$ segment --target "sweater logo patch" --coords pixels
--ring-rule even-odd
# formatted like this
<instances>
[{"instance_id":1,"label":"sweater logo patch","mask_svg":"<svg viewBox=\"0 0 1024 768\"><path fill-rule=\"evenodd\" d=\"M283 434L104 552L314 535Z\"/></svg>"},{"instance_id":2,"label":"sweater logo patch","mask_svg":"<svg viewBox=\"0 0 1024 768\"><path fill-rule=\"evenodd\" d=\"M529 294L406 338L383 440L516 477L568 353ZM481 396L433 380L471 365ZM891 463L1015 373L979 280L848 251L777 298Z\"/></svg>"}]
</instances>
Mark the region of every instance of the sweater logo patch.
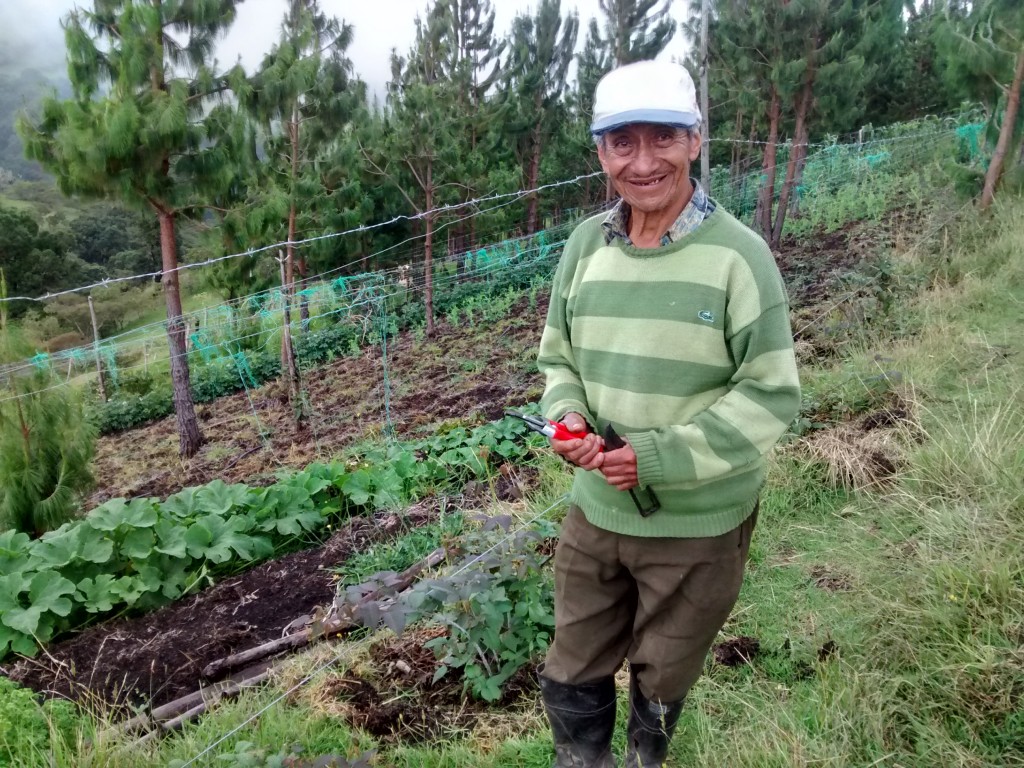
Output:
<instances>
[{"instance_id":1,"label":"sweater logo patch","mask_svg":"<svg viewBox=\"0 0 1024 768\"><path fill-rule=\"evenodd\" d=\"M698 318L703 321L709 323L714 323L715 319L714 313L709 310L702 310L697 313Z\"/></svg>"}]
</instances>

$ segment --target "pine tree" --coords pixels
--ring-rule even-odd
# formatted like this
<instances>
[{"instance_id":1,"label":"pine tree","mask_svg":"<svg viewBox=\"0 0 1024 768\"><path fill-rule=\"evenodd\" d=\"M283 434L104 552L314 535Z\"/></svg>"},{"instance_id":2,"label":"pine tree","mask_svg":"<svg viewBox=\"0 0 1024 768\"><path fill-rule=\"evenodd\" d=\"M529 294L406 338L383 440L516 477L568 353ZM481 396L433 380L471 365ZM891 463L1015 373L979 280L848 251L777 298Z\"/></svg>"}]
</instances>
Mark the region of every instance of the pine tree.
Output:
<instances>
[{"instance_id":1,"label":"pine tree","mask_svg":"<svg viewBox=\"0 0 1024 768\"><path fill-rule=\"evenodd\" d=\"M300 287L304 287L308 273L305 249L296 256L295 242L316 228L317 200L324 192L313 171L313 162L345 127L362 97L362 89L352 88L352 64L344 55L352 39L353 27L323 13L319 0L290 0L282 25L281 37L253 77L247 103L264 128L268 170L270 205L286 207L286 226L281 230L271 226L271 236L284 235L286 241L282 291L287 329L298 272ZM294 412L302 418L298 370L289 332L282 335L282 366ZM303 328L308 321L308 305L303 300L299 308Z\"/></svg>"},{"instance_id":2,"label":"pine tree","mask_svg":"<svg viewBox=\"0 0 1024 768\"><path fill-rule=\"evenodd\" d=\"M487 95L503 75L501 57L507 44L494 34L495 13L491 0L438 0L431 13L440 37L438 42L441 59L438 75L440 80L449 82L454 90L456 105L451 128L455 135L461 137L463 149L458 158L458 168L452 168L452 178L459 178L458 195L462 203L478 196L486 186L495 166L495 157L502 151L495 141L494 128L506 119L500 103ZM475 245L477 220L474 216L467 222L455 221L450 239L455 251L467 251Z\"/></svg>"},{"instance_id":3,"label":"pine tree","mask_svg":"<svg viewBox=\"0 0 1024 768\"><path fill-rule=\"evenodd\" d=\"M286 237L286 278L289 286L293 284L297 271L301 282L308 276L307 261L301 251L297 257L293 243L311 230L319 231L313 213L320 208L314 200L324 191L313 171L314 163L346 128L356 110L361 107L364 96L362 85L354 81L351 61L344 55L353 38L353 27L323 13L319 0L290 0L280 39L251 80L251 93L248 104L263 125L270 176L283 191L287 201L287 224L281 233Z\"/></svg>"},{"instance_id":4,"label":"pine tree","mask_svg":"<svg viewBox=\"0 0 1024 768\"><path fill-rule=\"evenodd\" d=\"M1024 79L1024 7L1019 0L979 0L971 4L967 13L956 2L947 12L948 21L942 35L947 57L947 76L955 82L968 83L973 97L985 103L990 115L990 132L997 134L993 153L985 174L980 206L986 209L993 200L1008 159L1012 162L1016 154L1011 148L1020 141L1022 129L1020 104Z\"/></svg>"},{"instance_id":5,"label":"pine tree","mask_svg":"<svg viewBox=\"0 0 1024 768\"><path fill-rule=\"evenodd\" d=\"M206 202L199 194L213 186L231 183L234 158L225 155L223 144L204 144L232 109L226 102L216 103L233 85L241 86L244 76L239 66L227 74L216 75L210 64L215 40L233 21L238 0L93 0L93 10L76 9L65 18L68 70L74 97L64 102L52 97L43 104L41 122L35 125L23 116L18 125L29 154L55 175L63 192L98 197L116 197L130 205L150 210L159 220L172 382L181 456L193 456L203 442L192 401L179 284L175 229L180 216L198 214Z\"/></svg>"},{"instance_id":6,"label":"pine tree","mask_svg":"<svg viewBox=\"0 0 1024 768\"><path fill-rule=\"evenodd\" d=\"M11 395L6 394L0 404L0 531L9 528L37 537L73 518L78 509L81 496L93 483L90 467L97 431L85 417L80 399L70 387L54 389L48 373L39 371L26 376L11 375ZM7 321L7 288L4 271L0 268L0 361L8 361L22 356L13 347Z\"/></svg>"},{"instance_id":7,"label":"pine tree","mask_svg":"<svg viewBox=\"0 0 1024 768\"><path fill-rule=\"evenodd\" d=\"M380 147L363 147L363 154L373 171L394 185L412 209L422 217L424 240L423 275L426 333L429 337L434 334L433 297L433 244L437 215L435 208L443 202L442 195L453 186L447 179L458 165L462 149L459 145L458 91L454 83L445 77L445 62L451 60L447 30L451 28L448 8L443 2L435 5L425 20L417 17L415 42L407 58L392 53L392 79L389 84L388 111L384 124Z\"/></svg>"},{"instance_id":8,"label":"pine tree","mask_svg":"<svg viewBox=\"0 0 1024 768\"><path fill-rule=\"evenodd\" d=\"M662 0L599 0L599 5L605 17L605 31L603 42L611 63L616 66L653 58L665 48L675 32L675 23L668 14L672 0L667 0L661 5Z\"/></svg>"},{"instance_id":9,"label":"pine tree","mask_svg":"<svg viewBox=\"0 0 1024 768\"><path fill-rule=\"evenodd\" d=\"M869 74L857 44L865 38L864 23L871 16L853 0L794 0L783 4L770 0L729 0L719 3L715 22L712 72L726 73L741 93L738 112L755 111L751 125L751 138L765 137L762 165L763 179L754 216L755 225L774 248L779 246L794 189L799 182L813 123L848 124L861 114L864 80ZM776 174L780 137L788 130L792 139L784 178L776 204ZM743 93L763 94L759 105L752 104ZM739 114L732 131L742 134L743 114Z\"/></svg>"},{"instance_id":10,"label":"pine tree","mask_svg":"<svg viewBox=\"0 0 1024 768\"><path fill-rule=\"evenodd\" d=\"M572 60L578 31L578 16L573 13L563 20L560 10L560 0L542 0L535 16L519 15L513 22L508 78L505 93L513 103L516 116L515 126L518 136L519 158L525 169L525 187L534 190L538 185L545 139L557 130L565 90L568 67ZM538 230L539 193L534 192L528 197L527 232L531 234Z\"/></svg>"},{"instance_id":11,"label":"pine tree","mask_svg":"<svg viewBox=\"0 0 1024 768\"><path fill-rule=\"evenodd\" d=\"M594 93L598 82L611 68L611 60L604 47L596 18L591 18L588 27L583 46L576 58L577 66L577 77L572 102L580 119L589 123L592 114Z\"/></svg>"}]
</instances>

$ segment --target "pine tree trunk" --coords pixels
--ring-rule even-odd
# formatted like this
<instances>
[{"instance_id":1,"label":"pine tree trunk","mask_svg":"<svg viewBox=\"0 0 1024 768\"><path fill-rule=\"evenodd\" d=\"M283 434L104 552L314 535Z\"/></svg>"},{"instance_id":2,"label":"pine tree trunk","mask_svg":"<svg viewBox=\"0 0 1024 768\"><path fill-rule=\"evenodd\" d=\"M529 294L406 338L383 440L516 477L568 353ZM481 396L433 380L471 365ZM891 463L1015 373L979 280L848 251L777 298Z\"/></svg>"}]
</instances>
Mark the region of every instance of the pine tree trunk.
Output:
<instances>
[{"instance_id":1,"label":"pine tree trunk","mask_svg":"<svg viewBox=\"0 0 1024 768\"><path fill-rule=\"evenodd\" d=\"M179 454L185 458L192 457L199 450L204 440L199 428L190 388L190 379L186 348L186 333L182 315L175 233L174 213L162 210L158 213L163 273L162 282L167 308L167 329L170 351L170 361L173 395L179 438Z\"/></svg>"},{"instance_id":2,"label":"pine tree trunk","mask_svg":"<svg viewBox=\"0 0 1024 768\"><path fill-rule=\"evenodd\" d=\"M800 206L800 196L797 192L801 187L808 154L808 144L809 136L805 126L804 139L799 149L796 171L793 186L793 193L790 198L789 211L789 216L794 216L799 212Z\"/></svg>"},{"instance_id":3,"label":"pine tree trunk","mask_svg":"<svg viewBox=\"0 0 1024 768\"><path fill-rule=\"evenodd\" d=\"M742 110L738 110L736 114L736 119L735 134L737 141L733 144L731 149L730 172L730 182L734 184L739 176L739 172L741 156L741 145L739 141L741 135L743 120L743 114Z\"/></svg>"},{"instance_id":4,"label":"pine tree trunk","mask_svg":"<svg viewBox=\"0 0 1024 768\"><path fill-rule=\"evenodd\" d=\"M812 68L808 67L802 90L797 105L795 122L794 139L787 165L787 169L776 212L771 234L770 247L777 250L781 241L782 234L796 175L796 171L803 147L806 143L806 118L810 108L813 94L814 73Z\"/></svg>"},{"instance_id":5,"label":"pine tree trunk","mask_svg":"<svg viewBox=\"0 0 1024 768\"><path fill-rule=\"evenodd\" d=\"M781 109L777 90L773 86L769 111L769 133L764 153L763 170L765 177L764 183L759 193L755 216L755 224L766 239L771 238L772 214L772 207L774 196L774 183L776 170L777 144Z\"/></svg>"},{"instance_id":6,"label":"pine tree trunk","mask_svg":"<svg viewBox=\"0 0 1024 768\"><path fill-rule=\"evenodd\" d=\"M535 189L538 185L540 161L541 161L542 137L539 121L531 137L531 154L528 172L527 189ZM533 192L530 196L527 215L527 234L533 235L538 229L539 192Z\"/></svg>"},{"instance_id":7,"label":"pine tree trunk","mask_svg":"<svg viewBox=\"0 0 1024 768\"><path fill-rule=\"evenodd\" d=\"M425 228L424 273L424 298L425 306L426 334L429 338L434 335L433 298L432 265L433 212L431 213L433 205L432 170L432 161L428 161L425 173L425 208L426 214L424 218Z\"/></svg>"},{"instance_id":8,"label":"pine tree trunk","mask_svg":"<svg viewBox=\"0 0 1024 768\"><path fill-rule=\"evenodd\" d=\"M301 422L304 416L300 396L301 388L298 367L296 361L291 334L290 289L287 279L286 269L287 259L283 259L280 265L280 275L282 282L283 312L282 335L282 371L286 379L289 401L297 422Z\"/></svg>"},{"instance_id":9,"label":"pine tree trunk","mask_svg":"<svg viewBox=\"0 0 1024 768\"><path fill-rule=\"evenodd\" d=\"M1022 82L1024 78L1024 49L1018 53L1016 63L1014 77L1007 96L1007 103L996 147L993 156L986 173L980 206L984 210L991 204L994 198L996 188L1002 175L1005 157L1008 152L1015 126L1020 103Z\"/></svg>"}]
</instances>

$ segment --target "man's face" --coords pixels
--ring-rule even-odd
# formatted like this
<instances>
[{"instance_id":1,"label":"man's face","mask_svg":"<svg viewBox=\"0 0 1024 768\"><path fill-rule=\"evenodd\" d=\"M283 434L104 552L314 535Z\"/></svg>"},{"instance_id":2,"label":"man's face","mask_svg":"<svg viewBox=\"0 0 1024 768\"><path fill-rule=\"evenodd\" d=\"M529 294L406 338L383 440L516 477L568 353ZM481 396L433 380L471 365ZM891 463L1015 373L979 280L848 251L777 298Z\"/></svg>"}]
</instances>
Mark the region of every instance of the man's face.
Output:
<instances>
[{"instance_id":1,"label":"man's face","mask_svg":"<svg viewBox=\"0 0 1024 768\"><path fill-rule=\"evenodd\" d=\"M680 212L692 191L689 179L690 165L700 155L701 141L699 135L692 136L684 129L657 124L637 123L607 132L598 145L598 154L602 167L611 180L616 190L632 209L648 214Z\"/></svg>"}]
</instances>

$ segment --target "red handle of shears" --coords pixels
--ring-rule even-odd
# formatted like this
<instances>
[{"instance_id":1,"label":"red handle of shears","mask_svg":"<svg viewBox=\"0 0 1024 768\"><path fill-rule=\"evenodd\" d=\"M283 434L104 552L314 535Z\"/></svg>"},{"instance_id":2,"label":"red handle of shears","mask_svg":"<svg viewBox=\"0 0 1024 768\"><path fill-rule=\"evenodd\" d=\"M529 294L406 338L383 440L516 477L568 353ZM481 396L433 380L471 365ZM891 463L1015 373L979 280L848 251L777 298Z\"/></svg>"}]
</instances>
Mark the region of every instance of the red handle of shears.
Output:
<instances>
[{"instance_id":1,"label":"red handle of shears","mask_svg":"<svg viewBox=\"0 0 1024 768\"><path fill-rule=\"evenodd\" d=\"M548 420L548 425L543 431L546 436L558 440L564 441L583 438L588 433L586 428L578 431L572 431L563 423Z\"/></svg>"}]
</instances>

